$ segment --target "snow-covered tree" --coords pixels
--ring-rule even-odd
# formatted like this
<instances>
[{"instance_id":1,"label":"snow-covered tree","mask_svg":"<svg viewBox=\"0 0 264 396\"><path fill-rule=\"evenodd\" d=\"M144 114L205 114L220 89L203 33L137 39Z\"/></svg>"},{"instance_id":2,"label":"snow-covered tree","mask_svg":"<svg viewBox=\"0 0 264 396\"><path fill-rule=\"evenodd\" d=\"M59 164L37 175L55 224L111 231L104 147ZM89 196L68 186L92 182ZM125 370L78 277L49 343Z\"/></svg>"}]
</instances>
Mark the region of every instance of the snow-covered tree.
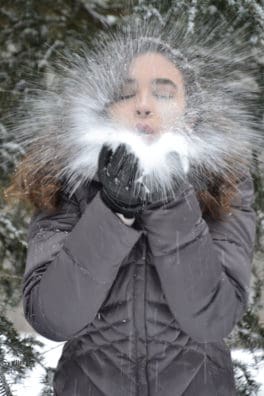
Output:
<instances>
[{"instance_id":1,"label":"snow-covered tree","mask_svg":"<svg viewBox=\"0 0 264 396\"><path fill-rule=\"evenodd\" d=\"M1 59L0 80L0 108L2 112L0 122L0 395L12 395L12 381L26 375L26 370L31 368L36 364L41 364L41 356L34 350L35 342L33 338L24 339L15 331L11 322L7 320L6 311L8 306L15 306L21 298L21 283L24 270L26 247L26 225L30 215L30 210L20 205L10 208L6 206L2 192L9 182L16 163L23 153L22 148L13 142L10 126L14 123L13 117L20 102L26 101L33 80L43 88L49 83L49 75L45 74L61 51L65 53L78 50L84 42L89 46L93 39L94 33L101 29L106 30L115 29L118 20L129 18L133 11L147 18L157 18L161 20L169 11L171 18L184 18L189 32L194 35L207 24L216 25L225 21L229 27L229 35L243 27L245 34L244 40L252 53L259 68L259 103L256 107L256 116L260 121L263 116L264 92L264 4L263 0L133 0L14 0L10 2L0 0L0 55ZM263 227L264 209L263 171L260 160L255 157L255 179L256 199L255 206L258 217L258 229L254 264L251 303L247 311L229 339L230 345L243 347L253 351L264 347L264 333L259 317L262 282L259 276L259 267L264 259L264 231ZM247 372L247 368L238 362L234 362L237 368L237 388L240 395L253 395L256 388ZM51 372L47 367L45 395L51 394Z\"/></svg>"}]
</instances>

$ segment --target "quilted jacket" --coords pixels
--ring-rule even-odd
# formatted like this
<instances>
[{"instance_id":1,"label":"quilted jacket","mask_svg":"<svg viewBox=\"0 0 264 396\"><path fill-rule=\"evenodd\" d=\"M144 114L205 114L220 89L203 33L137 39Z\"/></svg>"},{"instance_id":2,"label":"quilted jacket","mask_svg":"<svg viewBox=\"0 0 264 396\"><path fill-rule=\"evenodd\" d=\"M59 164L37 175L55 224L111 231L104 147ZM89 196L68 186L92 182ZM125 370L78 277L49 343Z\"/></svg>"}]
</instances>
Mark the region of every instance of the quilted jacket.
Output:
<instances>
[{"instance_id":1,"label":"quilted jacket","mask_svg":"<svg viewBox=\"0 0 264 396\"><path fill-rule=\"evenodd\" d=\"M234 375L230 352L224 340L242 316L247 306L256 227L256 214L252 206L254 199L254 190L252 177L248 171L241 181L232 202L232 211L224 217L224 221L215 221L209 215L203 216L202 209L193 187L189 182L184 183L174 201L162 208L147 210L133 226L128 226L103 203L98 192L100 187L96 180L81 186L70 199L66 191L62 196L61 207L53 214L46 211L38 211L32 216L28 232L28 248L23 288L24 313L27 320L38 333L51 340L66 341L56 369L53 383L55 396L235 396Z\"/></svg>"}]
</instances>

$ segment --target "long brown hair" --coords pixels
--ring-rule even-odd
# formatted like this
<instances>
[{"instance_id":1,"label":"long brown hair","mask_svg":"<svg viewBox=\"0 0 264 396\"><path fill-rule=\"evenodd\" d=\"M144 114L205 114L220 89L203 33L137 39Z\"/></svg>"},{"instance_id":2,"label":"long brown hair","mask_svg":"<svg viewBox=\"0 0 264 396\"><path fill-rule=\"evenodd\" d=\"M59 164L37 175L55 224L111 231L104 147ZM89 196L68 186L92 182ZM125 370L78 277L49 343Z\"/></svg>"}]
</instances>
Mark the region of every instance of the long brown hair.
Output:
<instances>
[{"instance_id":1,"label":"long brown hair","mask_svg":"<svg viewBox=\"0 0 264 396\"><path fill-rule=\"evenodd\" d=\"M56 173L56 165L52 162L45 164L45 168L36 168L34 161L35 156L29 151L20 161L12 175L10 185L4 189L4 197L7 203L11 205L18 201L22 201L31 209L45 210L53 212L57 210L60 206L60 198L63 188L63 184L55 177ZM226 179L219 176L212 176L212 174L207 175L211 181L203 191L196 191L196 193L203 215L209 215L216 220L221 220L222 216L231 212L231 201L234 195L237 191L236 186L240 179L238 175L231 173Z\"/></svg>"}]
</instances>

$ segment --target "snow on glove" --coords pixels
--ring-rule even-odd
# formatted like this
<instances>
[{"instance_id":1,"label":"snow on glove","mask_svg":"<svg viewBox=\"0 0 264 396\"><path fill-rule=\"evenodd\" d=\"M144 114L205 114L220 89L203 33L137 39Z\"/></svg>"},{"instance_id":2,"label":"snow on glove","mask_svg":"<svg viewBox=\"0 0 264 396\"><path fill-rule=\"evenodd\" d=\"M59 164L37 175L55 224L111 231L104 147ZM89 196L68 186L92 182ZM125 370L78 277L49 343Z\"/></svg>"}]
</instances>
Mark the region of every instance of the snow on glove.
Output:
<instances>
[{"instance_id":1,"label":"snow on glove","mask_svg":"<svg viewBox=\"0 0 264 396\"><path fill-rule=\"evenodd\" d=\"M156 190L149 194L147 204L145 205L145 209L149 209L154 210L164 206L169 203L174 201L176 197L180 194L185 185L184 181L178 175L184 173L183 170L179 154L174 151L167 154L167 161L169 161L170 166L172 173L171 189L167 187L165 191L161 189L160 190Z\"/></svg>"},{"instance_id":2,"label":"snow on glove","mask_svg":"<svg viewBox=\"0 0 264 396\"><path fill-rule=\"evenodd\" d=\"M128 153L125 144L120 144L114 152L113 152L111 148L104 144L99 155L98 166L98 178L102 184L102 188L100 192L101 198L108 207L115 212L123 214L126 218L131 218L142 211L145 204L144 196L146 195L144 185L140 183L135 183L135 180L138 169L138 160L132 153Z\"/></svg>"}]
</instances>

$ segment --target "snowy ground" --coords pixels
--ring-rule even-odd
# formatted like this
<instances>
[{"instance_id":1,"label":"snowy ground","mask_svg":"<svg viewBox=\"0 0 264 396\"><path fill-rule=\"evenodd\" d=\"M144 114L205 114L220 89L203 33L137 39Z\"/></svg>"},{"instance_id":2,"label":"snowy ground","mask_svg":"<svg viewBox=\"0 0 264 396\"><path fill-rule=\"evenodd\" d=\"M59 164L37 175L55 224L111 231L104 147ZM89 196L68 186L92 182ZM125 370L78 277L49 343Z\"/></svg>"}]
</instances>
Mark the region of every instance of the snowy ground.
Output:
<instances>
[{"instance_id":1,"label":"snowy ground","mask_svg":"<svg viewBox=\"0 0 264 396\"><path fill-rule=\"evenodd\" d=\"M40 389L42 389L41 381L44 371L41 367L36 367L31 373L29 377L22 383L14 386L12 388L14 395L19 396L39 396ZM241 361L247 363L247 365L252 365L251 371L254 376L255 380L263 384L261 388L258 393L258 396L264 396L264 361L260 362L256 368L256 366L250 354L242 350L232 350L232 357ZM61 354L64 342L59 343L51 341L37 334L37 339L44 343L45 347L42 349L45 360L46 365L50 367L56 367L59 358Z\"/></svg>"}]
</instances>

